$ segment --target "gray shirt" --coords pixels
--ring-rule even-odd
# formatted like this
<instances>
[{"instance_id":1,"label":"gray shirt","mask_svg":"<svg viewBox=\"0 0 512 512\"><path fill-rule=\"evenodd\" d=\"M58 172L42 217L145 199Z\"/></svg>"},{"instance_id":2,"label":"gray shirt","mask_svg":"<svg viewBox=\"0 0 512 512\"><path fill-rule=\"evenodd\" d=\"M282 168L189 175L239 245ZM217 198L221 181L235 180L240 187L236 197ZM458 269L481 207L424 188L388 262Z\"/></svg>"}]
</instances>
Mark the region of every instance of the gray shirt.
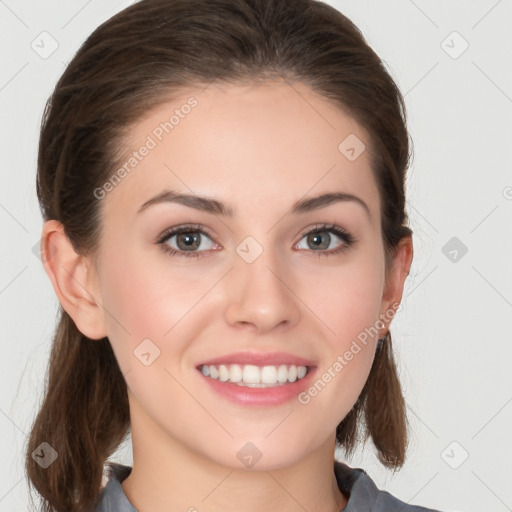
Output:
<instances>
[{"instance_id":1,"label":"gray shirt","mask_svg":"<svg viewBox=\"0 0 512 512\"><path fill-rule=\"evenodd\" d=\"M348 504L341 512L440 512L432 509L406 504L385 491L379 490L373 481L364 470L357 468L352 468L343 463L334 461L334 469L338 485L342 493L348 497ZM112 467L106 485L102 490L99 505L93 512L138 512L126 496L121 485L122 481L130 474L132 467L116 463L111 463Z\"/></svg>"}]
</instances>

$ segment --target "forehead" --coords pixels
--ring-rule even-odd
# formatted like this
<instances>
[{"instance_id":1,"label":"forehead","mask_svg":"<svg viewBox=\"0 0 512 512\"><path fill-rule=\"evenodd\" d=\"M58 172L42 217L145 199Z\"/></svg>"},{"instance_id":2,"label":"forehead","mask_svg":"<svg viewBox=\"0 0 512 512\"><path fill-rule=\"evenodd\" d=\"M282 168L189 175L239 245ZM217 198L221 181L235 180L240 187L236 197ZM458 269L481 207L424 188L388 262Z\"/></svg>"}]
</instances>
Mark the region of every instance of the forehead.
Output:
<instances>
[{"instance_id":1,"label":"forehead","mask_svg":"<svg viewBox=\"0 0 512 512\"><path fill-rule=\"evenodd\" d=\"M210 85L205 88L191 88L158 105L129 128L122 146L123 153L112 173L124 168L123 176L108 194L105 208L116 208L119 202L134 212L143 202L166 189L219 198L232 206L236 214L242 215L244 209L253 212L265 205L276 205L281 210L301 198L331 191L341 191L358 195L375 211L378 207L378 192L371 169L369 151L370 141L366 132L352 117L302 83L281 81L242 85Z\"/></svg>"}]
</instances>

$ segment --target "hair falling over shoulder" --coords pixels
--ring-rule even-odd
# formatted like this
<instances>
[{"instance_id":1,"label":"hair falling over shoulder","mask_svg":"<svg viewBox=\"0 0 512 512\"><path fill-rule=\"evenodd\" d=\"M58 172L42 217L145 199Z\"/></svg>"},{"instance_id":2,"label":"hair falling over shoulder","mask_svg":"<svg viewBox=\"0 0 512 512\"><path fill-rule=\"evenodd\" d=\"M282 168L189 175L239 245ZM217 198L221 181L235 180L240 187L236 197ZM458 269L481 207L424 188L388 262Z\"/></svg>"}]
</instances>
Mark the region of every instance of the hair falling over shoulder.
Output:
<instances>
[{"instance_id":1,"label":"hair falling over shoulder","mask_svg":"<svg viewBox=\"0 0 512 512\"><path fill-rule=\"evenodd\" d=\"M381 199L382 232L387 266L401 237L410 236L405 209L405 179L410 157L404 101L394 81L355 25L339 11L320 1L308 0L140 0L101 24L86 40L66 68L47 103L42 120L38 154L37 193L44 220L55 219L62 223L77 252L92 255L98 246L101 223L101 205L93 191L107 181L115 165L118 146L127 129L149 109L189 86L217 82L245 82L271 78L303 82L354 117L370 136L372 164ZM48 365L43 400L32 426L26 449L26 469L29 481L41 496L44 512L89 512L95 507L105 463L129 432L130 420L126 385L108 339L92 340L83 335L66 312L61 308ZM354 408L337 427L337 441L349 454L360 440L371 437L383 464L396 469L404 463L407 440L406 413L389 337L377 353L367 382ZM43 443L48 443L59 456L48 468L42 468L31 455Z\"/></svg>"},{"instance_id":2,"label":"hair falling over shoulder","mask_svg":"<svg viewBox=\"0 0 512 512\"><path fill-rule=\"evenodd\" d=\"M26 458L26 471L33 485L46 501L42 509L49 512L64 510L88 510L82 505L93 503L97 497L101 482L105 461L116 449L128 433L130 424L128 400L125 382L113 353L108 339L92 340L85 337L76 327L70 316L60 307L60 319L56 330L50 355L44 399L33 425L27 445ZM50 449L41 443L48 443L56 453L56 461L45 468L33 459L32 453Z\"/></svg>"}]
</instances>

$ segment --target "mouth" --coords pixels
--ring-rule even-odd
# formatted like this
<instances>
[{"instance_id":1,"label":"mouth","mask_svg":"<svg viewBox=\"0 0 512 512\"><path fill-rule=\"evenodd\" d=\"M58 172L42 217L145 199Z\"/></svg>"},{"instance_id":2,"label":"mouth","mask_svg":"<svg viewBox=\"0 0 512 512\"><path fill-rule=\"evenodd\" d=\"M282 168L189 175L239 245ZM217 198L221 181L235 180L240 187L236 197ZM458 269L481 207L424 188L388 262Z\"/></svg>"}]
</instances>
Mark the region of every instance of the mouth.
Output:
<instances>
[{"instance_id":1,"label":"mouth","mask_svg":"<svg viewBox=\"0 0 512 512\"><path fill-rule=\"evenodd\" d=\"M250 364L229 364L204 364L197 367L203 376L216 381L235 384L242 387L253 388L270 388L282 386L299 381L307 376L311 369L311 366L301 365L267 365L261 366Z\"/></svg>"},{"instance_id":2,"label":"mouth","mask_svg":"<svg viewBox=\"0 0 512 512\"><path fill-rule=\"evenodd\" d=\"M198 374L209 390L214 392L218 396L242 406L259 406L264 407L277 406L295 400L299 394L311 384L317 369L315 361L284 352L264 352L244 351L224 355L211 359L202 361L195 367Z\"/></svg>"}]
</instances>

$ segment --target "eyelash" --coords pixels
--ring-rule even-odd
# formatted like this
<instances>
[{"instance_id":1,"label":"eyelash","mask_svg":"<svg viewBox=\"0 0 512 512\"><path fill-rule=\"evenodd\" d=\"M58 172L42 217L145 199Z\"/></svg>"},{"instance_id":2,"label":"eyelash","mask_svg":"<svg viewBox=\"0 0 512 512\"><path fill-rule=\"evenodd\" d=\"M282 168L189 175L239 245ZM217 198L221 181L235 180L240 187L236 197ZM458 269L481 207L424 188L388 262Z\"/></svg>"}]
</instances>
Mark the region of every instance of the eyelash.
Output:
<instances>
[{"instance_id":1,"label":"eyelash","mask_svg":"<svg viewBox=\"0 0 512 512\"><path fill-rule=\"evenodd\" d=\"M203 257L208 251L193 251L189 252L177 250L165 244L172 236L184 233L199 233L206 236L211 239L213 238L206 227L199 224L183 225L178 228L173 228L166 231L156 239L156 243L162 246L162 250L172 256L185 257ZM343 240L344 243L339 248L328 251L323 250L319 251L310 250L310 252L317 253L318 257L335 255L343 252L347 250L357 241L353 235L342 229L332 224L324 224L320 225L316 225L312 230L308 231L301 236L301 239L308 235L318 233L331 232Z\"/></svg>"}]
</instances>

